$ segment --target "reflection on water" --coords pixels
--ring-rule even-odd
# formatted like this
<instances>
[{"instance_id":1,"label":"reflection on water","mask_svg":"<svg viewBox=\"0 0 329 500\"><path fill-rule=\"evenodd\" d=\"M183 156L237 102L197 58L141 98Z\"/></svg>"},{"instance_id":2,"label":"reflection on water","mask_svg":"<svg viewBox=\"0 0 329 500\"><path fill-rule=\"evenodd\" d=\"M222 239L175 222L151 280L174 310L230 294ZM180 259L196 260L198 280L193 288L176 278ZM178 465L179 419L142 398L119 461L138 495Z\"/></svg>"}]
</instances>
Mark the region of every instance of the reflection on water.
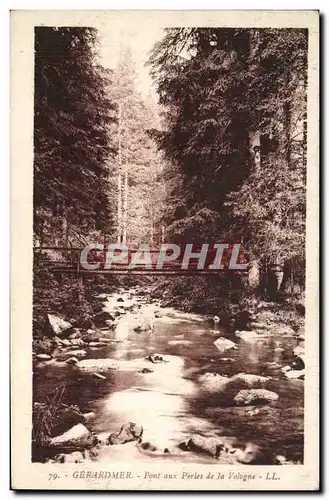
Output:
<instances>
[{"instance_id":1,"label":"reflection on water","mask_svg":"<svg viewBox=\"0 0 329 500\"><path fill-rule=\"evenodd\" d=\"M295 343L292 338L264 338L257 342L246 342L228 334L219 327L199 316L172 311L169 315L155 318L154 311L158 309L157 305L141 305L139 309L121 316L115 332L101 333L118 341L104 348L90 351L87 358L100 359L112 358L119 363L120 370L109 372L105 381L92 379L88 373L83 373L73 366L58 367L54 364L36 370L34 378L34 401L41 401L46 393L51 394L61 381L66 383L66 403L79 405L82 411L94 411L96 415L92 429L97 433L109 433L119 430L122 424L132 421L141 424L144 429L143 439L149 441L158 449L171 449L194 433L220 435L243 445L252 442L264 449L270 449L277 454L283 454L289 459L302 460L303 434L303 381L284 379L280 366L290 361ZM229 376L242 372L265 375L272 378L265 387L278 393L280 397L274 407L266 406L248 414L248 409L235 407L218 394L210 395L204 392L198 380L201 373L213 372ZM220 352L213 343L219 336L226 336L238 344L238 348ZM152 322L151 330L138 333L133 329L142 316L143 321ZM144 358L155 353L161 355L166 362L154 364ZM120 294L124 299L125 307L135 307L136 299ZM112 311L118 305L116 297L112 297L107 303L107 310ZM104 460L116 459L117 451L110 450L103 456ZM214 460L205 456L193 456L194 461L202 462ZM138 373L142 367L148 367L151 373ZM143 455L134 449L133 454ZM168 455L167 460L176 459Z\"/></svg>"}]
</instances>

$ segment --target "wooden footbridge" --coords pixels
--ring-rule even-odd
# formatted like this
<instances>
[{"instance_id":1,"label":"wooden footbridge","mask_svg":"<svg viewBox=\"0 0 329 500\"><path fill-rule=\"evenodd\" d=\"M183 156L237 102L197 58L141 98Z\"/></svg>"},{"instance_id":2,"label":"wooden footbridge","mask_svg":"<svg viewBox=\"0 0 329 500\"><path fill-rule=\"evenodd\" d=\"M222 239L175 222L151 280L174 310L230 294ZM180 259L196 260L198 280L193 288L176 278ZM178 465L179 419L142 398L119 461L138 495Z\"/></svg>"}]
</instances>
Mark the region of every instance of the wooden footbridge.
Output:
<instances>
[{"instance_id":1,"label":"wooden footbridge","mask_svg":"<svg viewBox=\"0 0 329 500\"><path fill-rule=\"evenodd\" d=\"M134 264L134 266L129 266L135 254L140 250L134 249L129 249L127 257L125 261L112 263L110 267L106 267L106 255L107 249L103 250L90 250L88 256L87 263L93 265L94 269L87 269L81 259L84 248L78 247L45 246L34 247L34 261L41 263L51 272L58 273L68 273L82 275L153 275L182 276L205 275L217 275L224 272L237 273L241 273L241 271L230 271L226 265L224 269L209 269L206 264L204 269L197 269L197 261L189 263L188 269L182 269L182 263L181 259L176 261L164 262L161 268L158 268L156 262L159 255L160 249L149 249L151 264Z\"/></svg>"}]
</instances>

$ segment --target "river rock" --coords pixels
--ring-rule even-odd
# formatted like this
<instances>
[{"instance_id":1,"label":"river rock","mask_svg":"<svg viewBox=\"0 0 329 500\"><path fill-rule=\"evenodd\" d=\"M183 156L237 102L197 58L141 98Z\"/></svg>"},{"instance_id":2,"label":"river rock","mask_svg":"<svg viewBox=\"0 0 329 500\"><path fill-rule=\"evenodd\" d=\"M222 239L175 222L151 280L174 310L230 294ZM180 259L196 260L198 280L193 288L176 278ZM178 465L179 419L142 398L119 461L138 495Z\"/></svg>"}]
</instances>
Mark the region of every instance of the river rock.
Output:
<instances>
[{"instance_id":1,"label":"river rock","mask_svg":"<svg viewBox=\"0 0 329 500\"><path fill-rule=\"evenodd\" d=\"M89 330L89 334L87 330L87 333L81 336L82 340L86 343L93 342L91 341L97 342L99 339L99 334L95 331L94 330L92 331Z\"/></svg>"},{"instance_id":2,"label":"river rock","mask_svg":"<svg viewBox=\"0 0 329 500\"><path fill-rule=\"evenodd\" d=\"M135 327L134 326L134 331L138 333L150 331L154 328L153 327L152 323L147 321L143 321L143 322L139 324Z\"/></svg>"},{"instance_id":3,"label":"river rock","mask_svg":"<svg viewBox=\"0 0 329 500\"><path fill-rule=\"evenodd\" d=\"M115 318L113 315L106 311L102 311L93 316L92 320L95 325L98 326L105 326L107 321L109 320L113 321Z\"/></svg>"},{"instance_id":4,"label":"river rock","mask_svg":"<svg viewBox=\"0 0 329 500\"><path fill-rule=\"evenodd\" d=\"M73 339L71 340L71 344L72 346L81 347L86 345L86 343L81 339L83 338L75 338L77 339Z\"/></svg>"},{"instance_id":5,"label":"river rock","mask_svg":"<svg viewBox=\"0 0 329 500\"><path fill-rule=\"evenodd\" d=\"M74 329L73 333L68 337L69 340L80 339L82 335L81 331L78 329Z\"/></svg>"},{"instance_id":6,"label":"river rock","mask_svg":"<svg viewBox=\"0 0 329 500\"><path fill-rule=\"evenodd\" d=\"M109 370L118 370L119 366L117 362L115 362L115 360L108 358L104 358L106 359L87 359L80 361L79 362L77 366L83 371L88 372L95 373L104 373L108 371Z\"/></svg>"},{"instance_id":7,"label":"river rock","mask_svg":"<svg viewBox=\"0 0 329 500\"><path fill-rule=\"evenodd\" d=\"M70 358L70 357L74 357L80 359L84 358L87 354L88 353L84 350L71 350L64 353L64 356Z\"/></svg>"},{"instance_id":8,"label":"river rock","mask_svg":"<svg viewBox=\"0 0 329 500\"><path fill-rule=\"evenodd\" d=\"M184 345L188 346L193 344L193 341L185 340L173 340L168 342L168 346Z\"/></svg>"},{"instance_id":9,"label":"river rock","mask_svg":"<svg viewBox=\"0 0 329 500\"><path fill-rule=\"evenodd\" d=\"M239 391L237 395L234 398L234 403L238 405L242 405L244 406L258 404L266 403L270 403L276 401L279 397L277 393L264 389L244 389Z\"/></svg>"},{"instance_id":10,"label":"river rock","mask_svg":"<svg viewBox=\"0 0 329 500\"><path fill-rule=\"evenodd\" d=\"M166 362L163 358L162 356L155 354L151 355L149 355L146 359L152 363L154 364L162 362Z\"/></svg>"},{"instance_id":11,"label":"river rock","mask_svg":"<svg viewBox=\"0 0 329 500\"><path fill-rule=\"evenodd\" d=\"M117 302L124 302L124 299L121 297L120 296L117 300Z\"/></svg>"},{"instance_id":12,"label":"river rock","mask_svg":"<svg viewBox=\"0 0 329 500\"><path fill-rule=\"evenodd\" d=\"M300 354L298 355L296 355L291 364L292 369L297 370L301 370L305 369L305 355L300 350Z\"/></svg>"},{"instance_id":13,"label":"river rock","mask_svg":"<svg viewBox=\"0 0 329 500\"><path fill-rule=\"evenodd\" d=\"M233 381L240 380L247 384L250 388L257 384L262 384L270 380L270 377L266 377L254 374L240 373L237 374L233 376L232 376L230 380Z\"/></svg>"},{"instance_id":14,"label":"river rock","mask_svg":"<svg viewBox=\"0 0 329 500\"><path fill-rule=\"evenodd\" d=\"M117 444L121 444L140 439L143 433L143 428L141 425L131 422L127 424L123 424L119 432L110 434L107 440L107 444L112 445Z\"/></svg>"},{"instance_id":15,"label":"river rock","mask_svg":"<svg viewBox=\"0 0 329 500\"><path fill-rule=\"evenodd\" d=\"M290 379L295 379L304 380L305 378L305 371L304 369L300 370L295 370L291 369L285 372L285 376Z\"/></svg>"},{"instance_id":16,"label":"river rock","mask_svg":"<svg viewBox=\"0 0 329 500\"><path fill-rule=\"evenodd\" d=\"M81 422L64 433L51 439L48 446L51 448L70 449L78 449L91 447L97 444L97 439Z\"/></svg>"},{"instance_id":17,"label":"river rock","mask_svg":"<svg viewBox=\"0 0 329 500\"><path fill-rule=\"evenodd\" d=\"M40 361L48 361L52 359L53 358L49 355L45 354L37 354L36 357L37 360Z\"/></svg>"},{"instance_id":18,"label":"river rock","mask_svg":"<svg viewBox=\"0 0 329 500\"><path fill-rule=\"evenodd\" d=\"M69 347L72 345L70 340L66 339L62 339L62 346Z\"/></svg>"},{"instance_id":19,"label":"river rock","mask_svg":"<svg viewBox=\"0 0 329 500\"><path fill-rule=\"evenodd\" d=\"M260 337L255 331L251 330L252 331L240 330L236 330L235 333L236 336L240 338L246 342L253 342L257 341Z\"/></svg>"},{"instance_id":20,"label":"river rock","mask_svg":"<svg viewBox=\"0 0 329 500\"><path fill-rule=\"evenodd\" d=\"M65 361L67 362L65 363L75 365L79 362L77 358L75 357L71 357Z\"/></svg>"},{"instance_id":21,"label":"river rock","mask_svg":"<svg viewBox=\"0 0 329 500\"><path fill-rule=\"evenodd\" d=\"M108 345L108 342L100 341L91 341L93 342L89 342L89 347L94 348L100 348L104 347Z\"/></svg>"},{"instance_id":22,"label":"river rock","mask_svg":"<svg viewBox=\"0 0 329 500\"><path fill-rule=\"evenodd\" d=\"M57 315L53 314L47 314L48 322L51 330L55 336L61 335L62 334L69 329L72 328L72 324L65 320L61 317Z\"/></svg>"},{"instance_id":23,"label":"river rock","mask_svg":"<svg viewBox=\"0 0 329 500\"><path fill-rule=\"evenodd\" d=\"M47 460L47 463L56 463L77 464L84 463L97 460L97 453L93 450L85 450L81 451L75 451L71 453L62 453L57 455L52 459Z\"/></svg>"},{"instance_id":24,"label":"river rock","mask_svg":"<svg viewBox=\"0 0 329 500\"><path fill-rule=\"evenodd\" d=\"M52 340L55 346L59 347L63 345L63 339L58 338L60 337L55 336Z\"/></svg>"},{"instance_id":25,"label":"river rock","mask_svg":"<svg viewBox=\"0 0 329 500\"><path fill-rule=\"evenodd\" d=\"M225 337L221 337L214 341L214 345L216 346L219 351L223 352L226 350L231 349L236 347L236 344L228 339L224 338Z\"/></svg>"},{"instance_id":26,"label":"river rock","mask_svg":"<svg viewBox=\"0 0 329 500\"><path fill-rule=\"evenodd\" d=\"M91 420L96 416L94 412L87 412L89 413L84 413L83 415L85 422L89 422Z\"/></svg>"},{"instance_id":27,"label":"river rock","mask_svg":"<svg viewBox=\"0 0 329 500\"><path fill-rule=\"evenodd\" d=\"M215 373L205 373L199 377L199 381L202 385L203 389L204 389L209 392L217 392L222 390L226 387L230 380L227 376L223 376L219 374Z\"/></svg>"},{"instance_id":28,"label":"river rock","mask_svg":"<svg viewBox=\"0 0 329 500\"><path fill-rule=\"evenodd\" d=\"M251 321L250 326L253 330L266 330L268 327L268 325L264 323L258 322L252 322Z\"/></svg>"},{"instance_id":29,"label":"river rock","mask_svg":"<svg viewBox=\"0 0 329 500\"><path fill-rule=\"evenodd\" d=\"M205 453L218 459L220 453L224 448L224 441L220 438L216 436L212 437L205 437L197 434L193 434L186 442L186 449L189 450L198 452Z\"/></svg>"},{"instance_id":30,"label":"river rock","mask_svg":"<svg viewBox=\"0 0 329 500\"><path fill-rule=\"evenodd\" d=\"M234 324L235 328L240 330L244 329L248 326L250 322L252 317L252 313L251 312L247 310L243 310L243 311L237 313L234 317Z\"/></svg>"},{"instance_id":31,"label":"river rock","mask_svg":"<svg viewBox=\"0 0 329 500\"><path fill-rule=\"evenodd\" d=\"M250 464L255 463L255 461L259 458L261 454L261 450L259 446L255 444L251 443L248 443L244 449L240 448L231 448L229 452L239 463L246 464Z\"/></svg>"},{"instance_id":32,"label":"river rock","mask_svg":"<svg viewBox=\"0 0 329 500\"><path fill-rule=\"evenodd\" d=\"M277 335L288 336L293 336L296 334L295 330L291 327L287 325L284 326L276 327L275 332Z\"/></svg>"},{"instance_id":33,"label":"river rock","mask_svg":"<svg viewBox=\"0 0 329 500\"><path fill-rule=\"evenodd\" d=\"M152 373L153 373L153 370L151 370L147 368L144 368L137 373L145 374Z\"/></svg>"}]
</instances>

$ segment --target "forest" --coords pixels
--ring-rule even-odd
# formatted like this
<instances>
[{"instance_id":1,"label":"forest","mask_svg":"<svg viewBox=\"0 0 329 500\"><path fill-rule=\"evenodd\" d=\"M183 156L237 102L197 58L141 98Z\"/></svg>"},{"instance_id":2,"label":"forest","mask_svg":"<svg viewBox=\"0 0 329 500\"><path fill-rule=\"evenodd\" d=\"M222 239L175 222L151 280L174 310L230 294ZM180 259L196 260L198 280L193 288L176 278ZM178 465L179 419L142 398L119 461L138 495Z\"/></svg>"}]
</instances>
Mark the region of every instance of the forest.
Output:
<instances>
[{"instance_id":1,"label":"forest","mask_svg":"<svg viewBox=\"0 0 329 500\"><path fill-rule=\"evenodd\" d=\"M234 288L264 298L283 300L302 296L304 288L306 149L307 32L303 30L281 29L256 30L234 29L170 29L155 46L148 62L156 87L158 103L151 94L145 99L136 89L134 62L128 47L123 47L116 67L112 71L97 63L97 30L86 28L36 28L35 47L34 216L34 237L38 245L73 246L104 240L158 244L162 242L242 242L250 263L249 279L244 283L230 283L231 276L220 277L215 281L227 281L234 297ZM191 306L213 299L220 291L213 279L195 285L187 281L186 286L191 290ZM206 297L197 296L199 287L206 289ZM36 284L42 270L36 266ZM174 299L176 282L170 283ZM76 285L70 286L72 296Z\"/></svg>"},{"instance_id":2,"label":"forest","mask_svg":"<svg viewBox=\"0 0 329 500\"><path fill-rule=\"evenodd\" d=\"M307 134L307 65L308 33L306 29L178 28L164 29L162 38L156 42L145 63L153 79L153 86L147 95L138 89L136 69L131 47L121 44L120 55L110 68L102 66L99 55L100 38L96 29L87 27L35 27L34 164L34 229L33 354L51 357L59 339L49 329L49 316L57 316L80 331L93 332L93 318L104 310L99 298L102 294L115 294L119 290L135 289L147 300L188 313L201 314L227 328L251 332L255 318L278 332L288 330L304 340L304 328ZM156 248L163 243L218 243L241 244L248 262L248 272L243 274L224 271L212 276L132 276L63 274L52 272L50 264L63 258L61 248L79 248L95 243L148 244ZM287 446L287 456L296 461L300 460L300 443L294 451L295 435ZM284 351L279 341L275 348Z\"/></svg>"}]
</instances>

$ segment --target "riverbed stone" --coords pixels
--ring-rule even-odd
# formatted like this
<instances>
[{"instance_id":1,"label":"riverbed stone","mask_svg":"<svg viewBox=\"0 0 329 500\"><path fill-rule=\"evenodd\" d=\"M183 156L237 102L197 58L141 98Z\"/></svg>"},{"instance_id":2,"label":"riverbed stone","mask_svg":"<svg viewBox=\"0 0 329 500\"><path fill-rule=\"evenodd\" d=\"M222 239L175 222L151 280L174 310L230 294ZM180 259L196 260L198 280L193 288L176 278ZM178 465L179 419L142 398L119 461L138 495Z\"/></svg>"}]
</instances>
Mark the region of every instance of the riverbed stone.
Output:
<instances>
[{"instance_id":1,"label":"riverbed stone","mask_svg":"<svg viewBox=\"0 0 329 500\"><path fill-rule=\"evenodd\" d=\"M239 391L237 395L234 398L234 404L246 406L248 405L272 403L278 400L279 396L277 393L264 389L244 389Z\"/></svg>"},{"instance_id":2,"label":"riverbed stone","mask_svg":"<svg viewBox=\"0 0 329 500\"><path fill-rule=\"evenodd\" d=\"M50 355L46 354L37 354L36 357L37 360L40 361L48 361L52 359L52 357Z\"/></svg>"},{"instance_id":3,"label":"riverbed stone","mask_svg":"<svg viewBox=\"0 0 329 500\"><path fill-rule=\"evenodd\" d=\"M84 358L87 354L87 352L86 351L81 349L82 350L71 350L66 352L61 355L66 358L74 357L79 359Z\"/></svg>"},{"instance_id":4,"label":"riverbed stone","mask_svg":"<svg viewBox=\"0 0 329 500\"><path fill-rule=\"evenodd\" d=\"M232 376L230 380L233 381L242 381L248 385L248 386L253 387L254 385L261 384L265 383L270 380L270 377L260 376L261 375L243 373L239 373L233 376Z\"/></svg>"},{"instance_id":5,"label":"riverbed stone","mask_svg":"<svg viewBox=\"0 0 329 500\"><path fill-rule=\"evenodd\" d=\"M71 341L71 345L74 346L79 346L77 347L84 346L86 343L81 339L83 338L77 338L69 340Z\"/></svg>"},{"instance_id":6,"label":"riverbed stone","mask_svg":"<svg viewBox=\"0 0 329 500\"><path fill-rule=\"evenodd\" d=\"M91 447L97 444L97 439L81 422L64 433L51 439L48 446L51 448L68 449L81 449Z\"/></svg>"},{"instance_id":7,"label":"riverbed stone","mask_svg":"<svg viewBox=\"0 0 329 500\"><path fill-rule=\"evenodd\" d=\"M293 370L293 369L285 372L285 377L287 377L289 379L295 379L304 380L305 378L305 371L304 369L300 370Z\"/></svg>"},{"instance_id":8,"label":"riverbed stone","mask_svg":"<svg viewBox=\"0 0 329 500\"><path fill-rule=\"evenodd\" d=\"M93 342L89 342L89 347L94 348L100 348L104 347L108 345L108 342L102 341L91 341Z\"/></svg>"},{"instance_id":9,"label":"riverbed stone","mask_svg":"<svg viewBox=\"0 0 329 500\"><path fill-rule=\"evenodd\" d=\"M61 335L72 327L72 324L67 321L62 317L58 315L48 313L47 316L48 321L51 332L52 331L53 335L57 336Z\"/></svg>"},{"instance_id":10,"label":"riverbed stone","mask_svg":"<svg viewBox=\"0 0 329 500\"><path fill-rule=\"evenodd\" d=\"M143 433L143 428L141 425L131 422L127 424L123 424L119 432L110 434L107 440L107 444L111 445L118 444L123 444L131 441L135 441L141 438Z\"/></svg>"},{"instance_id":11,"label":"riverbed stone","mask_svg":"<svg viewBox=\"0 0 329 500\"><path fill-rule=\"evenodd\" d=\"M71 340L76 339L80 339L82 335L82 334L81 330L77 329L74 329L73 333L68 336L68 339Z\"/></svg>"},{"instance_id":12,"label":"riverbed stone","mask_svg":"<svg viewBox=\"0 0 329 500\"><path fill-rule=\"evenodd\" d=\"M108 320L112 321L115 319L113 315L106 311L102 311L93 316L92 320L95 325L98 326L106 326Z\"/></svg>"},{"instance_id":13,"label":"riverbed stone","mask_svg":"<svg viewBox=\"0 0 329 500\"><path fill-rule=\"evenodd\" d=\"M254 330L249 331L245 330L236 330L234 335L242 339L243 341L248 342L253 342L257 341L260 337Z\"/></svg>"},{"instance_id":14,"label":"riverbed stone","mask_svg":"<svg viewBox=\"0 0 329 500\"><path fill-rule=\"evenodd\" d=\"M153 326L151 322L145 320L134 327L134 331L138 333L150 331L153 329Z\"/></svg>"},{"instance_id":15,"label":"riverbed stone","mask_svg":"<svg viewBox=\"0 0 329 500\"><path fill-rule=\"evenodd\" d=\"M88 372L95 373L104 373L110 370L119 370L119 364L115 360L108 358L103 359L87 359L80 361L77 366L83 371Z\"/></svg>"},{"instance_id":16,"label":"riverbed stone","mask_svg":"<svg viewBox=\"0 0 329 500\"><path fill-rule=\"evenodd\" d=\"M75 357L70 357L70 358L66 360L67 365L68 364L75 365L80 361Z\"/></svg>"},{"instance_id":17,"label":"riverbed stone","mask_svg":"<svg viewBox=\"0 0 329 500\"><path fill-rule=\"evenodd\" d=\"M207 437L196 434L193 434L186 442L186 446L187 450L204 453L217 458L219 457L220 453L225 447L224 441L220 438L216 436Z\"/></svg>"},{"instance_id":18,"label":"riverbed stone","mask_svg":"<svg viewBox=\"0 0 329 500\"><path fill-rule=\"evenodd\" d=\"M62 339L62 346L68 347L72 346L71 341L67 339Z\"/></svg>"},{"instance_id":19,"label":"riverbed stone","mask_svg":"<svg viewBox=\"0 0 329 500\"><path fill-rule=\"evenodd\" d=\"M235 348L236 346L236 344L232 341L223 337L221 337L214 341L214 345L216 346L219 351L223 352L229 349Z\"/></svg>"},{"instance_id":20,"label":"riverbed stone","mask_svg":"<svg viewBox=\"0 0 329 500\"><path fill-rule=\"evenodd\" d=\"M215 393L222 390L227 386L230 381L230 378L216 373L205 373L199 377L199 381L201 384L203 389L204 389L209 392L213 392Z\"/></svg>"}]
</instances>

